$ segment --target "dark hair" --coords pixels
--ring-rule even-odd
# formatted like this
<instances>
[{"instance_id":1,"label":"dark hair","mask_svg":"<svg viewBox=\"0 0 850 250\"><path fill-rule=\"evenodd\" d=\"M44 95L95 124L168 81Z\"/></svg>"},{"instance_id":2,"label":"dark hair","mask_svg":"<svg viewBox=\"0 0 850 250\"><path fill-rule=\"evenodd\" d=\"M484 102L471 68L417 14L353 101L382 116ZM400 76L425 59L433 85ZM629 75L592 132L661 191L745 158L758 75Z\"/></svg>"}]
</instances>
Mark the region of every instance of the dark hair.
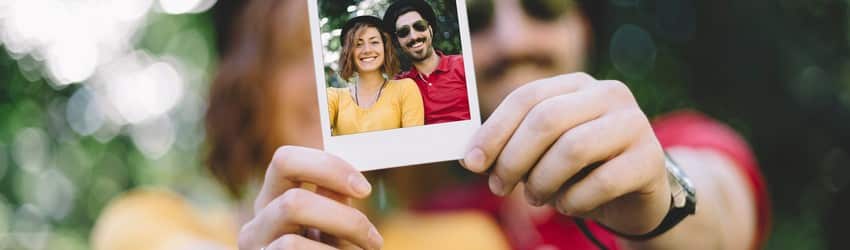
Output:
<instances>
[{"instance_id":1,"label":"dark hair","mask_svg":"<svg viewBox=\"0 0 850 250\"><path fill-rule=\"evenodd\" d=\"M355 24L346 32L342 34L342 44L344 45L341 50L339 63L340 71L339 73L340 77L347 81L352 77L356 67L354 51L353 47L356 46L357 37L369 27L377 29L380 34L383 43L384 62L380 70L389 77L394 77L400 70L400 63L395 51L393 44L393 39L376 24L365 22L360 22Z\"/></svg>"},{"instance_id":2,"label":"dark hair","mask_svg":"<svg viewBox=\"0 0 850 250\"><path fill-rule=\"evenodd\" d=\"M395 2L387 8L383 19L384 21L384 30L392 34L393 41L397 42L396 29L396 22L401 15L414 11L420 14L420 16L428 22L433 32L432 36L439 33L436 17L433 7L423 0L401 0Z\"/></svg>"}]
</instances>

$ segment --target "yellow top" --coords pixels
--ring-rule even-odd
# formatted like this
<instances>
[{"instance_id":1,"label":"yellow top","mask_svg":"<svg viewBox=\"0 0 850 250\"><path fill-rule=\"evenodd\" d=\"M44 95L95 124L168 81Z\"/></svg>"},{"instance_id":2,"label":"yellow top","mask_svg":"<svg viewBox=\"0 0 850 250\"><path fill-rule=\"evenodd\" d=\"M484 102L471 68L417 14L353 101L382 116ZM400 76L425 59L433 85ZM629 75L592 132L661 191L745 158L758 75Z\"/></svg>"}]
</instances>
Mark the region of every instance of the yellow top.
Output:
<instances>
[{"instance_id":1,"label":"yellow top","mask_svg":"<svg viewBox=\"0 0 850 250\"><path fill-rule=\"evenodd\" d=\"M119 196L103 209L91 234L91 245L94 250L124 250L213 249L236 250L236 241L239 226L233 213L202 211L188 204L186 200L176 194L164 190L138 189ZM397 213L384 218L378 228L384 239L384 249L393 250L407 250L430 249L452 250L456 249L471 250L483 249L492 250L509 249L509 244L498 224L493 218L481 211L468 210L462 211L431 213Z\"/></svg>"},{"instance_id":2,"label":"yellow top","mask_svg":"<svg viewBox=\"0 0 850 250\"><path fill-rule=\"evenodd\" d=\"M424 125L424 110L422 98L418 88L413 80L406 78L399 80L390 80L383 89L375 104L368 108L362 108L356 104L349 88L327 88L328 106L332 135L345 135L358 133Z\"/></svg>"}]
</instances>

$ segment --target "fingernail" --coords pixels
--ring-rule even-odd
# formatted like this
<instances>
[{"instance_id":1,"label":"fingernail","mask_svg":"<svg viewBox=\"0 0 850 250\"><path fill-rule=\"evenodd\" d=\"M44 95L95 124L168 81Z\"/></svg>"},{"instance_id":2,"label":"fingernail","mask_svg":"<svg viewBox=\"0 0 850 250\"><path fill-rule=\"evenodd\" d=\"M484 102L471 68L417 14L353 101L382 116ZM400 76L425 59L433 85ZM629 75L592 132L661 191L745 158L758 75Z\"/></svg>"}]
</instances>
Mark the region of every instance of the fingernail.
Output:
<instances>
[{"instance_id":1,"label":"fingernail","mask_svg":"<svg viewBox=\"0 0 850 250\"><path fill-rule=\"evenodd\" d=\"M505 195L503 193L503 188L501 179L498 176L494 174L490 176L489 181L489 186L492 192L497 195L501 196Z\"/></svg>"},{"instance_id":2,"label":"fingernail","mask_svg":"<svg viewBox=\"0 0 850 250\"><path fill-rule=\"evenodd\" d=\"M528 203L534 206L538 206L538 207L542 205L540 200L530 192L528 188L526 187L524 190L525 195L524 195Z\"/></svg>"},{"instance_id":3,"label":"fingernail","mask_svg":"<svg viewBox=\"0 0 850 250\"><path fill-rule=\"evenodd\" d=\"M479 172L484 170L484 160L485 162L483 151L478 148L474 148L467 153L462 161L465 167L470 170Z\"/></svg>"},{"instance_id":4,"label":"fingernail","mask_svg":"<svg viewBox=\"0 0 850 250\"><path fill-rule=\"evenodd\" d=\"M369 194L371 190L371 186L366 179L361 176L357 174L353 174L349 176L348 180L350 185L357 194L361 196L364 196Z\"/></svg>"},{"instance_id":5,"label":"fingernail","mask_svg":"<svg viewBox=\"0 0 850 250\"><path fill-rule=\"evenodd\" d=\"M383 240L382 238L376 229L374 227L370 229L369 234L369 240L372 245L373 245L374 249L381 249L381 248L383 244Z\"/></svg>"}]
</instances>

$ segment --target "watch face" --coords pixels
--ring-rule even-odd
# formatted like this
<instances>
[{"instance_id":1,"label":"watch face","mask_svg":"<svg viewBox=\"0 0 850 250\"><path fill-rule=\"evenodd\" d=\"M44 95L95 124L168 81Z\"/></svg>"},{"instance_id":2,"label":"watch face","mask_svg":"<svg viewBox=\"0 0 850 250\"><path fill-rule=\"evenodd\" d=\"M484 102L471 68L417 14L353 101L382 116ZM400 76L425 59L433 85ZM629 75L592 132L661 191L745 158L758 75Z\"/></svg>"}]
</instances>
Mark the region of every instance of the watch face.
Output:
<instances>
[{"instance_id":1,"label":"watch face","mask_svg":"<svg viewBox=\"0 0 850 250\"><path fill-rule=\"evenodd\" d=\"M668 172L670 180L671 190L675 207L683 207L689 199L694 203L696 200L695 188L690 180L687 176L668 155L665 160L665 166Z\"/></svg>"}]
</instances>

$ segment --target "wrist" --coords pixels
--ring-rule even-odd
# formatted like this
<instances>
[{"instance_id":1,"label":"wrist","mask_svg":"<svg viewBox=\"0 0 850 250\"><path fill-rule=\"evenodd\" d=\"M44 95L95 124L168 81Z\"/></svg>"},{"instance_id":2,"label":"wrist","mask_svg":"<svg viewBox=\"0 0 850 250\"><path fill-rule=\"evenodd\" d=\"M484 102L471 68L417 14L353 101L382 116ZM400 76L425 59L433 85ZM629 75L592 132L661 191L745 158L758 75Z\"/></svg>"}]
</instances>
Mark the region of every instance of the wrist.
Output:
<instances>
[{"instance_id":1,"label":"wrist","mask_svg":"<svg viewBox=\"0 0 850 250\"><path fill-rule=\"evenodd\" d=\"M660 223L651 230L646 233L640 234L628 234L619 232L604 225L599 224L607 230L623 238L639 241L648 240L656 237L670 230L691 215L694 215L696 211L696 191L691 181L678 165L670 156L665 153L665 167L667 171L667 177L670 188L669 205L666 213Z\"/></svg>"}]
</instances>

